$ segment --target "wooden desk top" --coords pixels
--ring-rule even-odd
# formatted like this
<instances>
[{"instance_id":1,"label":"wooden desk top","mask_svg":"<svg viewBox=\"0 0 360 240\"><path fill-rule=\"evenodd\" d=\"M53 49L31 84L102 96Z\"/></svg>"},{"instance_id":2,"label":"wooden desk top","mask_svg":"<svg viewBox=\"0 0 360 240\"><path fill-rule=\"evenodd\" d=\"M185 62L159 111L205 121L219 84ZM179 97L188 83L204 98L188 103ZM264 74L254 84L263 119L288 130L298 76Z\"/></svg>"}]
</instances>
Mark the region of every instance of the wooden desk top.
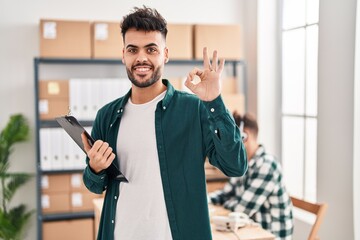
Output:
<instances>
[{"instance_id":1,"label":"wooden desk top","mask_svg":"<svg viewBox=\"0 0 360 240\"><path fill-rule=\"evenodd\" d=\"M254 226L248 226L241 228L237 231L236 230L237 237L234 233L230 232L221 232L216 230L212 230L212 234L213 240L265 240L274 240L275 236L269 232L260 227Z\"/></svg>"},{"instance_id":2,"label":"wooden desk top","mask_svg":"<svg viewBox=\"0 0 360 240\"><path fill-rule=\"evenodd\" d=\"M230 232L224 232L215 230L215 228L212 223L212 232L213 240L240 240L238 239L245 240L274 240L275 236L271 233L265 230L259 226L246 226L236 231L237 237L234 233ZM93 200L95 212L95 219L96 233L97 231L97 227L99 223L101 210L103 203L103 199L102 198L98 199ZM210 216L220 215L227 216L229 211L220 206L215 206L211 204L209 206L209 212Z\"/></svg>"},{"instance_id":3,"label":"wooden desk top","mask_svg":"<svg viewBox=\"0 0 360 240\"><path fill-rule=\"evenodd\" d=\"M276 238L275 237L271 232L267 231L260 226L256 225L249 225L241 228L233 233L234 232L229 232L219 231L215 230L215 226L211 223L213 240L240 240L238 239L245 240L273 240ZM209 204L209 210L210 218L213 216L227 216L230 212L229 210L225 209L221 206L217 206L215 205ZM235 234L236 232L237 236Z\"/></svg>"}]
</instances>

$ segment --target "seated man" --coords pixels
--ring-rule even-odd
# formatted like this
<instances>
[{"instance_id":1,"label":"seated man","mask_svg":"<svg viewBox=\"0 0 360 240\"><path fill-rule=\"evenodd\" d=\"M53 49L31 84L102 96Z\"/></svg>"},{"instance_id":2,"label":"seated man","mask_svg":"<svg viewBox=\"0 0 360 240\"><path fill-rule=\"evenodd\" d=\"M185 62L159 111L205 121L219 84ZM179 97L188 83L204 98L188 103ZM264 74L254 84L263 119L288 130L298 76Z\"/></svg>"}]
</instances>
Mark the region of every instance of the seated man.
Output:
<instances>
[{"instance_id":1,"label":"seated man","mask_svg":"<svg viewBox=\"0 0 360 240\"><path fill-rule=\"evenodd\" d=\"M252 115L248 113L243 116L241 116L235 112L233 115L236 123L242 131L243 140L246 148L248 160L248 170L244 176L230 178L229 182L225 185L223 190L219 190L209 194L210 199L213 204L221 204L227 209L233 211L244 212L253 220L261 225L265 229L270 231L279 239L292 239L293 228L292 204L284 184L282 174L281 167L278 161L272 156L266 153L264 147L257 142L258 130L258 125L256 119Z\"/></svg>"}]
</instances>

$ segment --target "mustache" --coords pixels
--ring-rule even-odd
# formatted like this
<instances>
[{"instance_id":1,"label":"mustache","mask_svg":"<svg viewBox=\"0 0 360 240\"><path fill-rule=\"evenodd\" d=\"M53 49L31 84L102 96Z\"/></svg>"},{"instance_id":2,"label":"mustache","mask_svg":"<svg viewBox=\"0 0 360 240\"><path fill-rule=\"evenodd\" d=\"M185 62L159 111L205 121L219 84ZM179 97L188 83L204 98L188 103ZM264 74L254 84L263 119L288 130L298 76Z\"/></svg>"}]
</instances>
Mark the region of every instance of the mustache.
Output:
<instances>
[{"instance_id":1,"label":"mustache","mask_svg":"<svg viewBox=\"0 0 360 240\"><path fill-rule=\"evenodd\" d=\"M151 64L143 63L138 63L134 65L133 64L132 68L138 67L142 67L147 66L152 68L153 66Z\"/></svg>"}]
</instances>

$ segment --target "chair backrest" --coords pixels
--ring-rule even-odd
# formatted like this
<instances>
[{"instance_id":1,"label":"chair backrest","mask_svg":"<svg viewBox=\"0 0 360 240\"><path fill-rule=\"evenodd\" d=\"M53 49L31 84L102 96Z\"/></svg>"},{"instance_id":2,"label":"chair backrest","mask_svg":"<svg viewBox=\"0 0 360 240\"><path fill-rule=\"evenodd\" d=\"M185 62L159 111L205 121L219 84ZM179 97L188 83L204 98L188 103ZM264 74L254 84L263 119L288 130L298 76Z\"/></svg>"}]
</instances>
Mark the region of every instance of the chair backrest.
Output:
<instances>
[{"instance_id":1,"label":"chair backrest","mask_svg":"<svg viewBox=\"0 0 360 240\"><path fill-rule=\"evenodd\" d=\"M292 196L290 196L293 206L303 210L311 213L315 215L316 217L315 221L311 229L310 233L307 240L311 240L320 239L317 237L317 233L323 220L325 213L327 209L327 204L325 203L312 203Z\"/></svg>"}]
</instances>

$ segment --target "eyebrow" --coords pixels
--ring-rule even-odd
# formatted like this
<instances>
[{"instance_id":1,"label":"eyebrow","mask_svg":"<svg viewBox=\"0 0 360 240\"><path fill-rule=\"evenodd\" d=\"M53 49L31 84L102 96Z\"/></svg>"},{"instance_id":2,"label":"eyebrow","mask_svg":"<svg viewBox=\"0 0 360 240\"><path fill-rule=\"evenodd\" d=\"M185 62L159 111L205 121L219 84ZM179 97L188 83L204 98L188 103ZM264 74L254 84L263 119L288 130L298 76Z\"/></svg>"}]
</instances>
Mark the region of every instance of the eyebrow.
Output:
<instances>
[{"instance_id":1,"label":"eyebrow","mask_svg":"<svg viewBox=\"0 0 360 240\"><path fill-rule=\"evenodd\" d=\"M158 45L154 43L150 43L144 46L145 48L148 47L156 46L157 48ZM139 48L139 47L135 45L130 44L125 47L127 48Z\"/></svg>"}]
</instances>

